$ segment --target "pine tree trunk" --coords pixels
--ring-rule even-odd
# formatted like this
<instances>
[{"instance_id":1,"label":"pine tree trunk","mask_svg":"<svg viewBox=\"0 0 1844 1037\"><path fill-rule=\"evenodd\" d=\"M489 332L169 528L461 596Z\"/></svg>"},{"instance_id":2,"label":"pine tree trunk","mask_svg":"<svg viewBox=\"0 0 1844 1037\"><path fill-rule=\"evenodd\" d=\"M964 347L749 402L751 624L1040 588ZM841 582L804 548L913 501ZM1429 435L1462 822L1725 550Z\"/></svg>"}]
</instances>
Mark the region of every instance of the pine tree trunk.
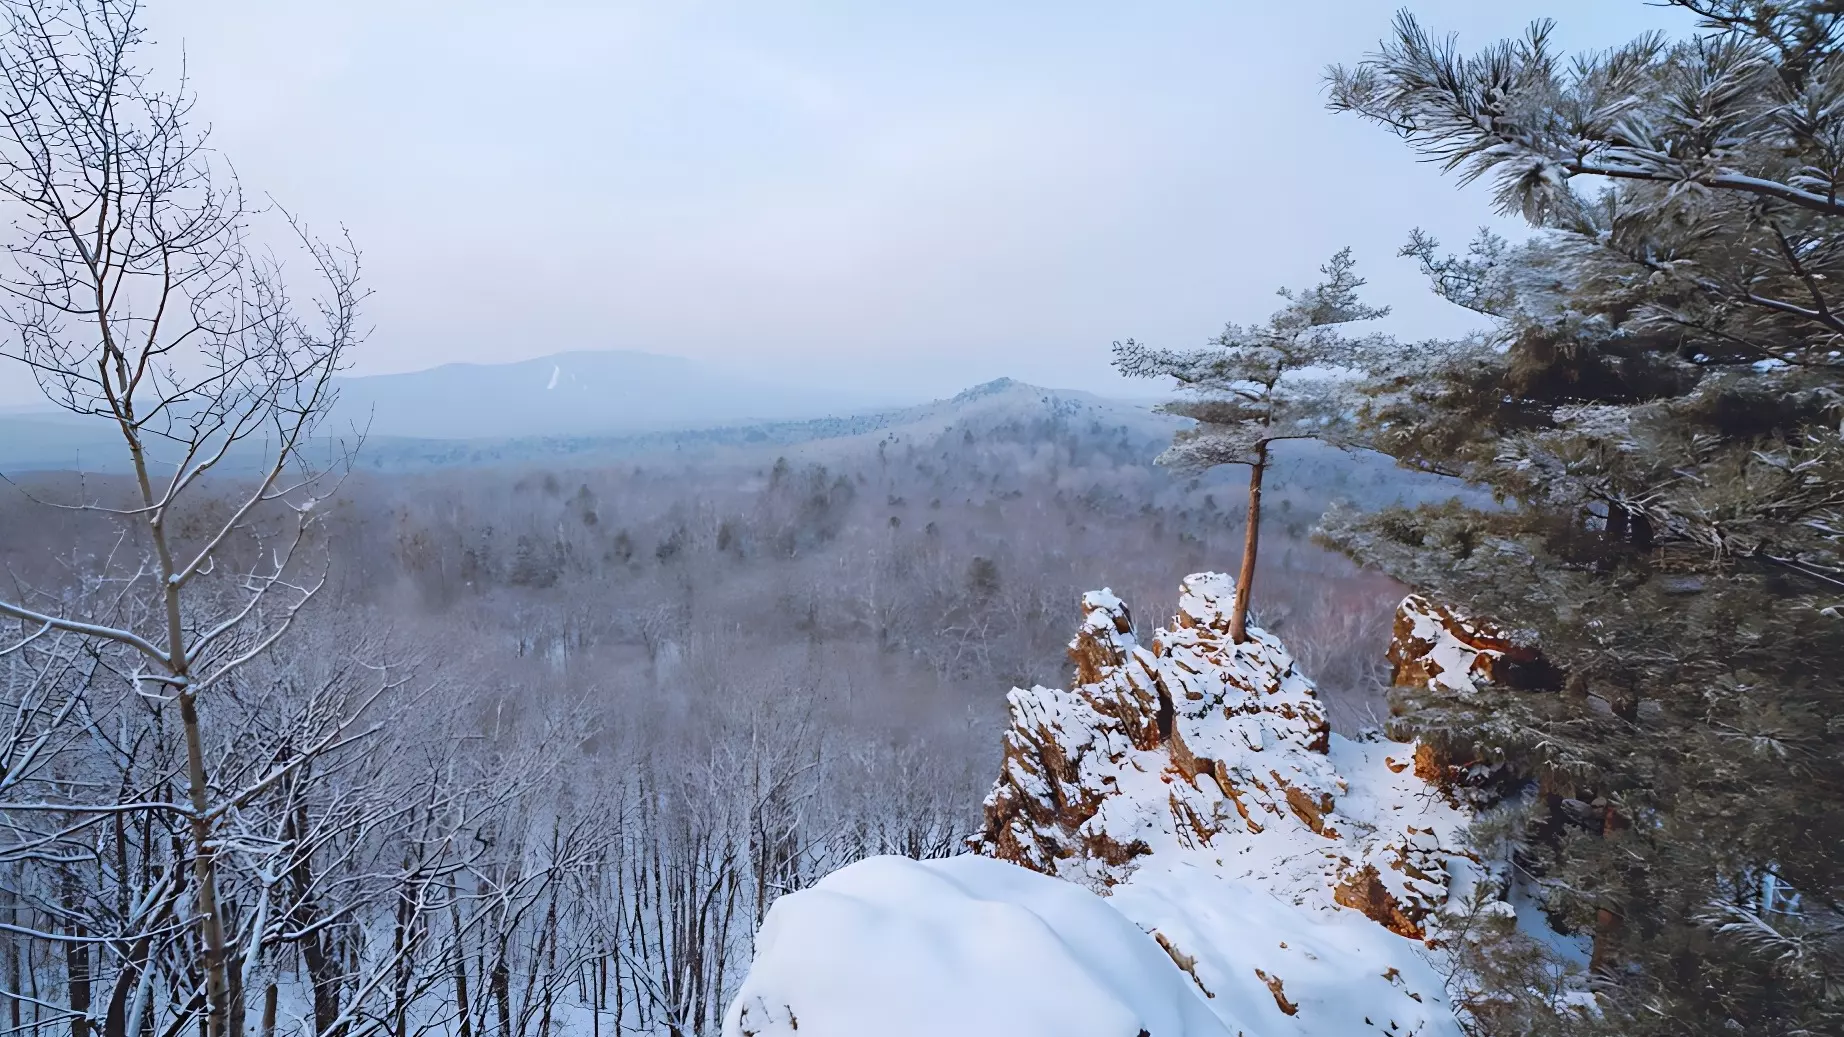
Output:
<instances>
[{"instance_id":1,"label":"pine tree trunk","mask_svg":"<svg viewBox=\"0 0 1844 1037\"><path fill-rule=\"evenodd\" d=\"M1590 960L1590 973L1600 973L1609 969L1623 926L1623 919L1613 908L1603 905L1597 908ZM1614 839L1627 825L1610 802L1604 810L1602 839Z\"/></svg>"},{"instance_id":2,"label":"pine tree trunk","mask_svg":"<svg viewBox=\"0 0 1844 1037\"><path fill-rule=\"evenodd\" d=\"M1247 640L1247 618L1259 544L1262 485L1267 459L1268 444L1264 441L1257 446L1254 463L1250 465L1248 504L1244 551L1236 585L1236 599L1231 616L1231 640L1239 643Z\"/></svg>"}]
</instances>

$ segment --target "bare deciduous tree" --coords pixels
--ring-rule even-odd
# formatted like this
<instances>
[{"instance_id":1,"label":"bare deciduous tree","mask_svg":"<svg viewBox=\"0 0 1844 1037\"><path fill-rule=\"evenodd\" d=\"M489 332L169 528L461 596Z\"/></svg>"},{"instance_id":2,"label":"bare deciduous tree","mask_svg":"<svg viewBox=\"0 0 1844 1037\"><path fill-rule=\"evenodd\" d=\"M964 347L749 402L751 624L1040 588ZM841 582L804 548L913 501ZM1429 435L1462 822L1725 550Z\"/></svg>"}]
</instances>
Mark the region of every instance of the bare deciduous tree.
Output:
<instances>
[{"instance_id":1,"label":"bare deciduous tree","mask_svg":"<svg viewBox=\"0 0 1844 1037\"><path fill-rule=\"evenodd\" d=\"M0 193L17 215L6 247L14 266L2 282L8 338L0 354L28 365L48 399L76 415L108 422L119 433L133 473L133 499L45 500L50 507L107 512L130 538L93 573L108 592L59 601L40 590L0 604L0 613L41 631L69 634L125 650L119 672L139 694L171 699L184 729L183 794L209 1035L223 1034L233 1014L229 951L218 893L218 826L234 807L208 773L203 715L213 691L282 636L321 584L300 556L337 466L309 463L316 427L334 399L333 376L359 337L357 253L313 239L291 221L326 292L308 318L294 305L279 264L249 244L250 211L234 178L188 123L193 99L184 84L162 90L134 62L144 37L135 0L8 0L0 6ZM277 762L257 783L274 783L298 764ZM74 602L108 607L109 617L62 608Z\"/></svg>"}]
</instances>

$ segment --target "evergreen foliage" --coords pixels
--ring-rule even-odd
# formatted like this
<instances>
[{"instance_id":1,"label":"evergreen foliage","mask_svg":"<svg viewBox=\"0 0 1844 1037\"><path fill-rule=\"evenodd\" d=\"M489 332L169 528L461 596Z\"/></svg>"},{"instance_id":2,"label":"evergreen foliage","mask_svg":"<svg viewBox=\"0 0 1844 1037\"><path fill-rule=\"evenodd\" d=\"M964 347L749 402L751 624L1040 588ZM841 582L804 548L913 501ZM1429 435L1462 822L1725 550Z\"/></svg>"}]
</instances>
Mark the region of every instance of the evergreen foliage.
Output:
<instances>
[{"instance_id":1,"label":"evergreen foliage","mask_svg":"<svg viewBox=\"0 0 1844 1037\"><path fill-rule=\"evenodd\" d=\"M1389 310L1363 304L1357 291L1367 283L1355 274L1355 263L1348 248L1336 253L1321 270L1326 280L1305 291L1278 290L1287 303L1264 324L1246 327L1230 323L1202 349L1185 350L1156 349L1132 339L1114 343L1115 368L1128 377L1170 378L1183 395L1159 409L1194 420L1195 424L1179 433L1157 462L1182 471L1201 471L1224 464L1245 465L1250 470L1245 548L1237 583L1237 604L1231 615L1233 640L1243 641L1259 540L1262 486L1273 442L1304 439L1338 440L1352 406L1352 381L1345 375L1386 344L1380 336L1350 337L1345 326L1384 317Z\"/></svg>"},{"instance_id":2,"label":"evergreen foliage","mask_svg":"<svg viewBox=\"0 0 1844 1037\"><path fill-rule=\"evenodd\" d=\"M1401 14L1392 39L1359 66L1330 70L1332 106L1378 122L1465 179L1491 177L1499 206L1537 228L1522 245L1484 234L1456 258L1418 232L1407 246L1443 297L1493 318L1493 331L1474 340L1426 346L1378 371L1360 418L1367 442L1409 466L1490 486L1501 507L1444 506L1327 516L1327 539L1450 605L1518 631L1561 668L1551 686L1408 694L1396 703L1399 724L1457 758L1495 763L1535 784L1525 863L1542 874L1552 919L1593 936L1598 1013L1551 1013L1542 1028L1615 1034L1844 1033L1844 318L1844 201L1844 5L1821 1L1674 0L1700 18L1696 36L1675 42L1658 35L1568 62L1552 48L1549 24L1469 57Z\"/></svg>"},{"instance_id":3,"label":"evergreen foliage","mask_svg":"<svg viewBox=\"0 0 1844 1037\"><path fill-rule=\"evenodd\" d=\"M1382 343L1380 338L1348 336L1344 326L1384 317L1389 309L1364 305L1358 294L1366 282L1355 274L1355 263L1348 248L1336 253L1321 270L1326 280L1305 291L1278 290L1286 304L1262 325L1244 327L1231 322L1203 348L1188 350L1157 349L1131 339L1114 344L1115 368L1128 377L1170 378L1184 395L1159 409L1193 419L1197 424L1178 435L1158 463L1193 472L1224 464L1255 465L1269 443L1290 439L1324 438L1348 409L1349 382L1334 376L1334 371L1351 368Z\"/></svg>"}]
</instances>

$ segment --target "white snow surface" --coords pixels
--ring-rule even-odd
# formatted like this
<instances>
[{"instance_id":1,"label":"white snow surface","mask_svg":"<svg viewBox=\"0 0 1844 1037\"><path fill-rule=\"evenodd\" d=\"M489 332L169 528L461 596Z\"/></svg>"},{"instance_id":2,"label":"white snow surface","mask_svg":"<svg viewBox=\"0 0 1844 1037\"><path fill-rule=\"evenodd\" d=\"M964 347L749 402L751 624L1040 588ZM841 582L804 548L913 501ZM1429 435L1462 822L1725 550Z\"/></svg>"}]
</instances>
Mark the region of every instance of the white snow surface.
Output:
<instances>
[{"instance_id":1,"label":"white snow surface","mask_svg":"<svg viewBox=\"0 0 1844 1037\"><path fill-rule=\"evenodd\" d=\"M1205 1037L1257 1031L1211 1009L1158 945L1102 898L1076 885L989 858L967 856L923 862L880 856L855 863L775 902L757 937L756 960L725 1020L724 1037L982 1037L1136 1037Z\"/></svg>"},{"instance_id":2,"label":"white snow surface","mask_svg":"<svg viewBox=\"0 0 1844 1037\"><path fill-rule=\"evenodd\" d=\"M1330 735L1315 689L1275 637L1256 630L1240 645L1227 637L1228 577L1200 573L1185 580L1175 623L1142 641L1123 603L1107 590L1085 596L1083 625L1071 647L1080 672L1074 689L1013 689L1004 770L987 804L981 851L1026 865L971 857L920 863L886 857L858 863L776 903L759 935L755 963L730 1014L725 1037L789 1033L1029 1037L1036 1034L1172 1037L1179 1034L1461 1036L1438 971L1440 951L1338 902L1337 888L1371 880L1412 918L1405 931L1470 887L1479 873L1459 840L1468 814L1414 774L1412 744Z\"/></svg>"},{"instance_id":3,"label":"white snow surface","mask_svg":"<svg viewBox=\"0 0 1844 1037\"><path fill-rule=\"evenodd\" d=\"M1346 786L1330 819L1356 836L1357 853L1345 842L1273 825L1262 833L1218 835L1209 845L1156 844L1124 880L1111 887L1108 902L1143 930L1160 934L1179 953L1194 959L1195 984L1215 995L1206 1002L1232 1026L1249 1034L1324 1037L1375 1033L1397 1037L1461 1037L1437 966L1439 953L1333 901L1332 889L1351 861L1377 863L1385 882L1402 877L1387 866L1393 835L1413 826L1423 841L1457 840L1456 812L1407 769L1395 773L1385 760L1406 761L1413 748L1390 742L1358 742L1333 734L1328 756ZM1457 893L1471 882L1472 870L1463 859L1451 859L1450 878ZM1295 1013L1284 1013L1265 980L1278 980Z\"/></svg>"}]
</instances>

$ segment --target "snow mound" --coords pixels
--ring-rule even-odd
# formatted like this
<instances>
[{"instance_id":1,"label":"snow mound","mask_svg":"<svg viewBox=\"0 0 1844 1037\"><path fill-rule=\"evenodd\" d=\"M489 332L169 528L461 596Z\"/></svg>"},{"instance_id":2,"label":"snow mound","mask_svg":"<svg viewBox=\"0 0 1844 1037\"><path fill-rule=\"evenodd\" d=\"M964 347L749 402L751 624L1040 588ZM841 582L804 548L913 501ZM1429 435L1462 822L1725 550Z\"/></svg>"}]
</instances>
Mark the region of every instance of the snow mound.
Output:
<instances>
[{"instance_id":1,"label":"snow mound","mask_svg":"<svg viewBox=\"0 0 1844 1037\"><path fill-rule=\"evenodd\" d=\"M873 857L837 871L814 886L782 897L773 905L757 938L755 962L724 1022L724 1037L863 1037L985 1037L1215 1037L1257 1030L1212 1012L1159 946L1106 901L1083 888L992 859L968 857L922 862L896 857Z\"/></svg>"}]
</instances>

